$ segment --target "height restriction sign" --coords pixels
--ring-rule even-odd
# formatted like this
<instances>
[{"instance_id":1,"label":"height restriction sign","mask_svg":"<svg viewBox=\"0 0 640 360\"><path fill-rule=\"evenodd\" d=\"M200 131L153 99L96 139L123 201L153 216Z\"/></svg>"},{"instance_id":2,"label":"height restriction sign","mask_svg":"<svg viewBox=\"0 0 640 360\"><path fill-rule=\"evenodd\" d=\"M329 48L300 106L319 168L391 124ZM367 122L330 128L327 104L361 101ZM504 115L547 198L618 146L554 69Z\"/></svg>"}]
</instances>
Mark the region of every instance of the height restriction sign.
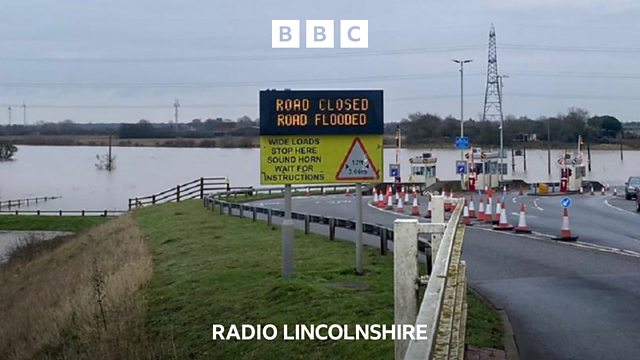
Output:
<instances>
[{"instance_id":1,"label":"height restriction sign","mask_svg":"<svg viewBox=\"0 0 640 360\"><path fill-rule=\"evenodd\" d=\"M269 90L260 92L260 136L261 158L261 184L303 184L352 182L378 182L383 180L382 166L383 162L383 125L382 90L351 91L281 91Z\"/></svg>"}]
</instances>

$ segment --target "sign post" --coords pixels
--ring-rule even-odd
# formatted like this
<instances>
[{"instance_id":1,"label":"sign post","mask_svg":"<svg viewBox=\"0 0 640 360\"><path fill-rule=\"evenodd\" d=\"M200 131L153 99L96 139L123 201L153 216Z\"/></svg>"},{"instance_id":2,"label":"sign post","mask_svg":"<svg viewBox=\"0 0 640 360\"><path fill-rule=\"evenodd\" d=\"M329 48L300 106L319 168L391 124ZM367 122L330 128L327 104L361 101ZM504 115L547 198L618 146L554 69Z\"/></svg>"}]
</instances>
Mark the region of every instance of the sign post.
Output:
<instances>
[{"instance_id":1,"label":"sign post","mask_svg":"<svg viewBox=\"0 0 640 360\"><path fill-rule=\"evenodd\" d=\"M285 184L284 191L285 216L282 225L282 276L286 278L292 277L294 268L293 255L294 226L292 218L292 201L291 184Z\"/></svg>"},{"instance_id":2,"label":"sign post","mask_svg":"<svg viewBox=\"0 0 640 360\"><path fill-rule=\"evenodd\" d=\"M262 185L285 185L285 217L282 228L282 276L293 277L293 258L294 248L291 194L291 184L314 184L343 183L356 184L356 272L363 275L362 202L362 183L372 183L381 182L383 178L383 94L381 90L308 91L276 90L260 91L260 145L261 149L260 176Z\"/></svg>"}]
</instances>

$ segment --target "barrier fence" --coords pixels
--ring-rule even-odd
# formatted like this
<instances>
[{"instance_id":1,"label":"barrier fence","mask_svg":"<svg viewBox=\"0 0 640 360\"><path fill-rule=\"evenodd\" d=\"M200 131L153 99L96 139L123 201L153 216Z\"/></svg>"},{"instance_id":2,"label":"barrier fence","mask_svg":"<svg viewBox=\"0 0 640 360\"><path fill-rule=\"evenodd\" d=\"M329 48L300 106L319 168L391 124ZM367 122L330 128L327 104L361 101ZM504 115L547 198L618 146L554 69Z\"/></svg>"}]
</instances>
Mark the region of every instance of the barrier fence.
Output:
<instances>
[{"instance_id":1,"label":"barrier fence","mask_svg":"<svg viewBox=\"0 0 640 360\"><path fill-rule=\"evenodd\" d=\"M38 204L40 202L44 202L60 198L59 196L51 196L49 197L37 197L20 199L12 200L0 200L0 209L4 208L8 208L26 206L34 204Z\"/></svg>"}]
</instances>

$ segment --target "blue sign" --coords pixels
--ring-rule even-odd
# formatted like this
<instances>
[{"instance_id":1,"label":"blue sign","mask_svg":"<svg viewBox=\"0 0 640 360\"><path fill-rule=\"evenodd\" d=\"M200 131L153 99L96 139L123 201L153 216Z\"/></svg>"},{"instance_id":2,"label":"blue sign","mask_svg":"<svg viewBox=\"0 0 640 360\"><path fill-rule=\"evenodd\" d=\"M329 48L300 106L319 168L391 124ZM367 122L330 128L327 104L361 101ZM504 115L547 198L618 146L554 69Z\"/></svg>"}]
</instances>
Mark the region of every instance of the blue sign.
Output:
<instances>
[{"instance_id":1,"label":"blue sign","mask_svg":"<svg viewBox=\"0 0 640 360\"><path fill-rule=\"evenodd\" d=\"M561 200L561 204L563 208L569 208L571 206L572 202L571 198L567 197L565 197Z\"/></svg>"},{"instance_id":2,"label":"blue sign","mask_svg":"<svg viewBox=\"0 0 640 360\"><path fill-rule=\"evenodd\" d=\"M389 172L391 177L395 178L399 178L400 176L400 164L396 164L392 163L393 164L389 164Z\"/></svg>"},{"instance_id":3,"label":"blue sign","mask_svg":"<svg viewBox=\"0 0 640 360\"><path fill-rule=\"evenodd\" d=\"M398 177L398 169L396 168L392 168L391 171L391 177Z\"/></svg>"},{"instance_id":4,"label":"blue sign","mask_svg":"<svg viewBox=\"0 0 640 360\"><path fill-rule=\"evenodd\" d=\"M457 161L456 162L456 174L466 174L467 172L467 165L466 161L459 160Z\"/></svg>"},{"instance_id":5,"label":"blue sign","mask_svg":"<svg viewBox=\"0 0 640 360\"><path fill-rule=\"evenodd\" d=\"M384 130L383 113L383 90L266 90L260 92L260 135L377 135L382 135Z\"/></svg>"},{"instance_id":6,"label":"blue sign","mask_svg":"<svg viewBox=\"0 0 640 360\"><path fill-rule=\"evenodd\" d=\"M469 147L469 138L467 137L458 137L460 136L456 137L455 144L456 149L468 149Z\"/></svg>"}]
</instances>

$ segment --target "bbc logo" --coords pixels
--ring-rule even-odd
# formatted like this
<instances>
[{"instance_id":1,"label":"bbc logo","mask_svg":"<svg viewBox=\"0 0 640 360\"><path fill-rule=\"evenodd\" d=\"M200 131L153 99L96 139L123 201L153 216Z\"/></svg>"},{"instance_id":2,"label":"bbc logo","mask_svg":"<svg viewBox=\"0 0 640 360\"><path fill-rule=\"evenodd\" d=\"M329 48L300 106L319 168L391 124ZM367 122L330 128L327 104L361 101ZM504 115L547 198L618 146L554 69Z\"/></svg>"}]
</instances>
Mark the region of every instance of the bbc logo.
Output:
<instances>
[{"instance_id":1,"label":"bbc logo","mask_svg":"<svg viewBox=\"0 0 640 360\"><path fill-rule=\"evenodd\" d=\"M335 29L333 20L305 20L305 48L335 48L334 37ZM301 38L300 20L272 20L272 48L300 48ZM339 35L340 43L339 48L368 48L368 20L340 20L340 31Z\"/></svg>"}]
</instances>

